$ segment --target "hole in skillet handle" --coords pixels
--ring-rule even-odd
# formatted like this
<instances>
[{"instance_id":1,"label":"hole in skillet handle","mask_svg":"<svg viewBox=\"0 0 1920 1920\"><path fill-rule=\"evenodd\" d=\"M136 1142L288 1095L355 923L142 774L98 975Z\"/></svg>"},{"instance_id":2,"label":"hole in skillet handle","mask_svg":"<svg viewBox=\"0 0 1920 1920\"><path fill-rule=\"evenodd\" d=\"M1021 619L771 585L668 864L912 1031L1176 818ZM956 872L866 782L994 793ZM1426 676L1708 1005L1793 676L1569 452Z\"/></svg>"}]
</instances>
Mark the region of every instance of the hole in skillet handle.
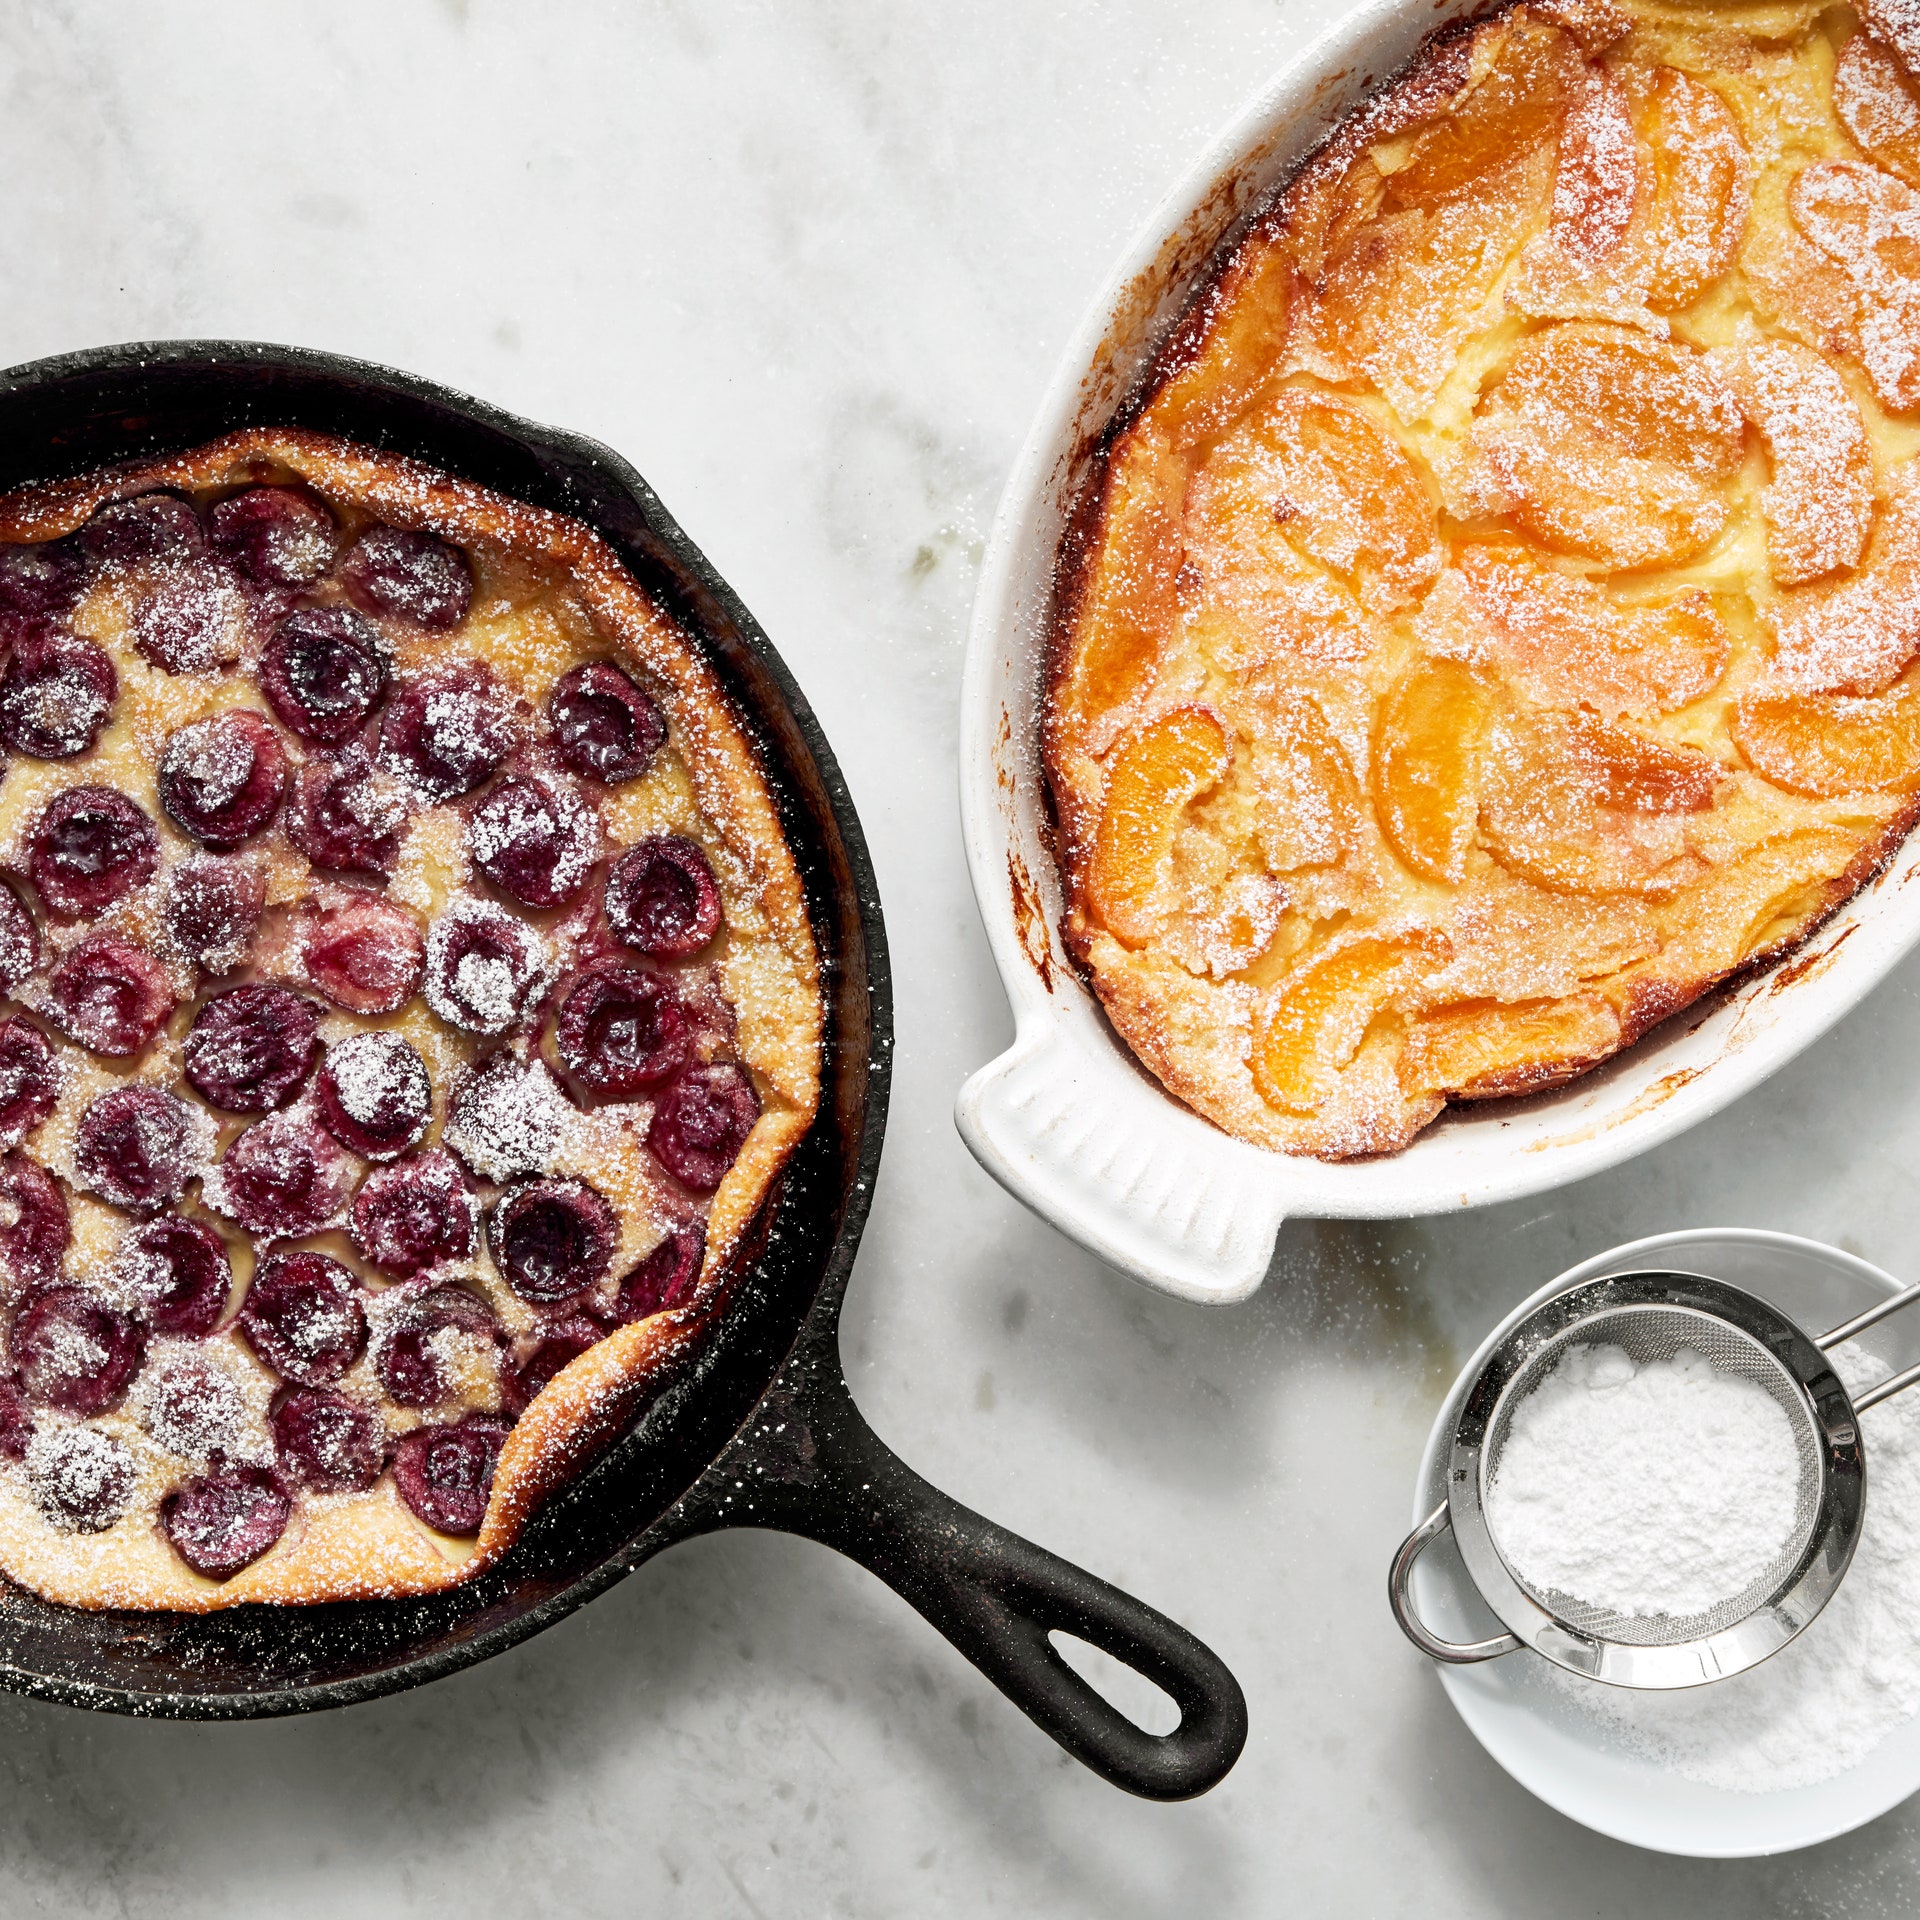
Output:
<instances>
[{"instance_id":1,"label":"hole in skillet handle","mask_svg":"<svg viewBox=\"0 0 1920 1920\"><path fill-rule=\"evenodd\" d=\"M1116 1786L1147 1798L1172 1801L1205 1793L1229 1773L1245 1744L1248 1714L1242 1689L1218 1656L1183 1628L1147 1605L955 1502L919 1477L880 1441L854 1406L843 1379L831 1319L805 1339L741 1436L667 1524L675 1537L736 1526L759 1526L812 1538L858 1561L906 1600L1065 1750ZM1116 1707L1056 1650L1053 1635L1077 1640L1120 1663L1171 1700L1179 1720L1170 1732L1150 1732Z\"/></svg>"}]
</instances>

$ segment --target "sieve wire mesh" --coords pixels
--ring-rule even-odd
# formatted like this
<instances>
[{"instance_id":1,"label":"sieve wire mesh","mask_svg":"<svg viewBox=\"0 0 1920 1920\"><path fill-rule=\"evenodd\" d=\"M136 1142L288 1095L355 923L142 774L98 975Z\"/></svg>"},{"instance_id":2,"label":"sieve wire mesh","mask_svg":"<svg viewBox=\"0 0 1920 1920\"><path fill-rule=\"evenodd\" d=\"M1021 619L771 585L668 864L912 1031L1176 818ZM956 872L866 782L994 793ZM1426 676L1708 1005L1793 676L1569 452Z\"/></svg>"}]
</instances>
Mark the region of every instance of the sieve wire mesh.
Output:
<instances>
[{"instance_id":1,"label":"sieve wire mesh","mask_svg":"<svg viewBox=\"0 0 1920 1920\"><path fill-rule=\"evenodd\" d=\"M1821 1442L1805 1399L1792 1373L1761 1343L1716 1315L1692 1307L1629 1305L1605 1309L1564 1328L1525 1360L1504 1388L1490 1424L1482 1455L1482 1489L1491 1489L1516 1412L1562 1354L1575 1345L1609 1344L1621 1347L1638 1366L1669 1358L1685 1347L1715 1367L1759 1384L1782 1407L1790 1424L1800 1468L1793 1526L1782 1549L1752 1583L1708 1610L1684 1615L1633 1616L1591 1605L1557 1589L1535 1587L1501 1554L1514 1579L1538 1605L1583 1636L1627 1646L1672 1646L1703 1638L1735 1625L1774 1597L1792 1578L1814 1532L1822 1494ZM1489 1515L1488 1530L1499 1550Z\"/></svg>"}]
</instances>

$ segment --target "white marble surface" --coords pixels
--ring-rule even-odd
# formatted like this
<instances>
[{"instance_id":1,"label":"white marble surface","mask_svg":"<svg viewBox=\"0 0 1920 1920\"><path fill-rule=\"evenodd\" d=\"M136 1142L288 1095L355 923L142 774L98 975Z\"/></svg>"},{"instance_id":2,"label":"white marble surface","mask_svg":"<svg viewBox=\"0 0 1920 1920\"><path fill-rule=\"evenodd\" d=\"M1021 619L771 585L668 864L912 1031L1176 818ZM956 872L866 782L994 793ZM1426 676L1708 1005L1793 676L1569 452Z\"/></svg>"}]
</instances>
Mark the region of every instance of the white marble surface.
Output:
<instances>
[{"instance_id":1,"label":"white marble surface","mask_svg":"<svg viewBox=\"0 0 1920 1920\"><path fill-rule=\"evenodd\" d=\"M141 336L232 335L313 345L394 363L603 438L633 459L762 619L816 703L863 809L889 914L898 984L899 1072L882 1191L846 1308L847 1365L873 1423L911 1462L960 1497L1157 1602L1217 1646L1246 1684L1254 1733L1228 1784L1181 1808L1134 1803L1067 1762L877 1582L806 1543L732 1535L681 1548L535 1643L436 1687L340 1715L235 1728L138 1725L0 1698L0 1913L241 1915L1100 1916L1335 1914L1900 1915L1920 1906L1920 1809L1796 1859L1718 1866L1672 1862L1598 1840L1530 1801L1480 1754L1387 1618L1381 1588L1423 1432L1456 1360L1509 1302L1577 1256L1661 1227L1748 1222L1834 1239L1900 1271L1916 1261L1920 961L1907 967L1811 1058L1677 1147L1549 1201L1429 1223L1290 1227L1267 1288L1236 1311L1181 1308L1104 1273L983 1180L951 1130L953 1091L1008 1031L965 879L954 807L955 692L970 585L999 484L1055 355L1110 258L1213 125L1324 16L1301 0L766 4L378 0L13 4L0 10L0 363Z\"/></svg>"}]
</instances>

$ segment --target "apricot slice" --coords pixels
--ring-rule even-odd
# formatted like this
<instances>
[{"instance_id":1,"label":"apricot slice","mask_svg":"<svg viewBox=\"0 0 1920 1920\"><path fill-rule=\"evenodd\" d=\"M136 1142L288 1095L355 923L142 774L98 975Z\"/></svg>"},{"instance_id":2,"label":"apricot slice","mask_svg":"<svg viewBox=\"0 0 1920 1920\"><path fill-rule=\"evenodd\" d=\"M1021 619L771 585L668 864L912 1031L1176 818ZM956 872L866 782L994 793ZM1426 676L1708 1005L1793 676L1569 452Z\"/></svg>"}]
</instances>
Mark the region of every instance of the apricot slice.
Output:
<instances>
[{"instance_id":1,"label":"apricot slice","mask_svg":"<svg viewBox=\"0 0 1920 1920\"><path fill-rule=\"evenodd\" d=\"M1263 714L1255 759L1260 804L1258 830L1267 867L1275 874L1334 863L1356 843L1360 818L1360 795L1349 761L1316 702L1305 693L1290 693L1275 700Z\"/></svg>"},{"instance_id":2,"label":"apricot slice","mask_svg":"<svg viewBox=\"0 0 1920 1920\"><path fill-rule=\"evenodd\" d=\"M1846 580L1796 593L1775 615L1776 642L1772 674L1783 687L1799 692L1879 693L1892 683L1920 648L1920 458L1903 462L1888 475L1886 500L1861 569Z\"/></svg>"},{"instance_id":3,"label":"apricot slice","mask_svg":"<svg viewBox=\"0 0 1920 1920\"><path fill-rule=\"evenodd\" d=\"M1405 1091L1439 1093L1460 1099L1486 1098L1529 1091L1555 1084L1613 1052L1620 1038L1619 1018L1605 1000L1590 993L1511 1004L1485 1000L1458 1003L1418 1015L1411 1023L1397 1069Z\"/></svg>"},{"instance_id":4,"label":"apricot slice","mask_svg":"<svg viewBox=\"0 0 1920 1920\"><path fill-rule=\"evenodd\" d=\"M1830 903L1860 849L1859 837L1843 828L1819 826L1787 832L1764 841L1734 861L1716 869L1674 903L1661 968L1677 978L1711 979L1787 942Z\"/></svg>"},{"instance_id":5,"label":"apricot slice","mask_svg":"<svg viewBox=\"0 0 1920 1920\"><path fill-rule=\"evenodd\" d=\"M1380 824L1390 844L1416 873L1455 883L1461 880L1478 813L1480 776L1495 705L1490 687L1473 669L1455 659L1437 658L1419 662L1390 692L1376 713L1371 752L1373 801Z\"/></svg>"},{"instance_id":6,"label":"apricot slice","mask_svg":"<svg viewBox=\"0 0 1920 1920\"><path fill-rule=\"evenodd\" d=\"M1647 304L1664 312L1691 306L1727 269L1739 248L1748 223L1752 167L1733 114L1714 88L1674 68L1655 68L1637 125L1651 155L1652 193L1633 235L1633 245L1648 261Z\"/></svg>"},{"instance_id":7,"label":"apricot slice","mask_svg":"<svg viewBox=\"0 0 1920 1920\"><path fill-rule=\"evenodd\" d=\"M1470 547L1459 559L1470 604L1493 639L1499 663L1539 705L1570 707L1584 704L1609 720L1627 713L1666 713L1687 705L1715 686L1725 669L1731 641L1707 593L1686 589L1666 601L1644 605L1620 603L1589 581L1528 560Z\"/></svg>"},{"instance_id":8,"label":"apricot slice","mask_svg":"<svg viewBox=\"0 0 1920 1920\"><path fill-rule=\"evenodd\" d=\"M1787 198L1792 218L1802 233L1848 276L1859 304L1860 359L1882 403L1897 413L1920 407L1920 196L1900 181L1872 167L1848 161L1822 161L1806 167L1796 178Z\"/></svg>"},{"instance_id":9,"label":"apricot slice","mask_svg":"<svg viewBox=\"0 0 1920 1920\"><path fill-rule=\"evenodd\" d=\"M1501 382L1483 402L1471 435L1474 489L1536 540L1558 551L1632 568L1677 564L1700 552L1722 528L1729 508L1715 486L1738 468L1745 425L1737 402L1702 355L1622 326L1567 321L1523 341Z\"/></svg>"},{"instance_id":10,"label":"apricot slice","mask_svg":"<svg viewBox=\"0 0 1920 1920\"><path fill-rule=\"evenodd\" d=\"M1819 354L1795 342L1754 340L1714 352L1712 361L1767 444L1773 475L1762 496L1771 577L1781 585L1799 585L1859 561L1872 519L1873 460L1864 422L1842 380Z\"/></svg>"},{"instance_id":11,"label":"apricot slice","mask_svg":"<svg viewBox=\"0 0 1920 1920\"><path fill-rule=\"evenodd\" d=\"M1364 937L1308 960L1276 984L1256 1020L1251 1059L1255 1086L1269 1104L1294 1113L1311 1113L1325 1101L1342 1069L1352 1061L1372 1021L1381 1008L1417 984L1425 970L1445 958L1445 943L1435 935L1415 935L1396 939Z\"/></svg>"},{"instance_id":12,"label":"apricot slice","mask_svg":"<svg viewBox=\"0 0 1920 1920\"><path fill-rule=\"evenodd\" d=\"M1893 53L1867 33L1856 33L1845 45L1833 75L1832 96L1836 112L1858 145L1881 165L1911 186L1920 187L1920 90Z\"/></svg>"},{"instance_id":13,"label":"apricot slice","mask_svg":"<svg viewBox=\"0 0 1920 1920\"><path fill-rule=\"evenodd\" d=\"M1138 946L1150 938L1157 924L1156 898L1169 863L1182 812L1189 803L1218 783L1230 763L1230 743L1223 724L1204 707L1181 707L1162 715L1124 738L1114 753L1097 830L1089 879L1092 904L1101 921L1121 942Z\"/></svg>"},{"instance_id":14,"label":"apricot slice","mask_svg":"<svg viewBox=\"0 0 1920 1920\"><path fill-rule=\"evenodd\" d=\"M1912 791L1920 787L1920 687L1907 679L1885 694L1865 699L1831 695L1787 696L1750 693L1737 704L1731 719L1731 735L1750 765L1773 785L1817 797L1879 791Z\"/></svg>"}]
</instances>

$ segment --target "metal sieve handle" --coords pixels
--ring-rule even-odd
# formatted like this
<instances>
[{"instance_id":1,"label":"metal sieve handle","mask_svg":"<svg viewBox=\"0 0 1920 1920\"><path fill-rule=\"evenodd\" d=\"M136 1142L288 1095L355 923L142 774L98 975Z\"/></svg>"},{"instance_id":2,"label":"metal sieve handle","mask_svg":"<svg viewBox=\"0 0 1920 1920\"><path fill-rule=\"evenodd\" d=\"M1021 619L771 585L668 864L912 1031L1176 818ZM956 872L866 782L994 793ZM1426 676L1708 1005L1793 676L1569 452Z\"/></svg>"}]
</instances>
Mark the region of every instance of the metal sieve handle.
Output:
<instances>
[{"instance_id":1,"label":"metal sieve handle","mask_svg":"<svg viewBox=\"0 0 1920 1920\"><path fill-rule=\"evenodd\" d=\"M1394 1617L1409 1640L1429 1657L1451 1664L1470 1664L1494 1658L1519 1648L1523 1642L1510 1633L1471 1643L1449 1642L1433 1634L1418 1618L1413 1607L1409 1587L1413 1565L1425 1548L1450 1527L1449 1508L1444 1501L1407 1536L1394 1556L1389 1575L1389 1598Z\"/></svg>"},{"instance_id":2,"label":"metal sieve handle","mask_svg":"<svg viewBox=\"0 0 1920 1920\"><path fill-rule=\"evenodd\" d=\"M1830 1351L1920 1298L1920 1283L1916 1283L1885 1299L1818 1338L1814 1344L1823 1352ZM1916 1364L1880 1382L1851 1400L1856 1412L1868 1409L1894 1396L1920 1380L1920 1364Z\"/></svg>"}]
</instances>

